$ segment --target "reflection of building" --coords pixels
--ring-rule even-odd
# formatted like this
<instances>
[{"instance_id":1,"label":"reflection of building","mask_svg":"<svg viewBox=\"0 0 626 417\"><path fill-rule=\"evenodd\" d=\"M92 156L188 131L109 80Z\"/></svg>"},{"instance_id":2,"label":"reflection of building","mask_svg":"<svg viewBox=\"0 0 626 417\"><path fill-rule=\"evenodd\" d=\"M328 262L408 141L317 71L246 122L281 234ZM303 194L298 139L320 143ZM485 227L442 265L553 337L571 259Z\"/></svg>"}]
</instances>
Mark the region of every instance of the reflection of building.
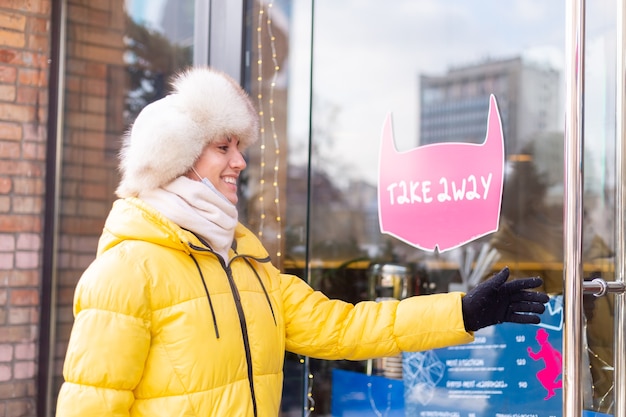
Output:
<instances>
[{"instance_id":1,"label":"reflection of building","mask_svg":"<svg viewBox=\"0 0 626 417\"><path fill-rule=\"evenodd\" d=\"M451 69L443 76L420 76L420 145L442 142L466 142L481 143L485 136L489 94L494 94L497 98L502 120L507 154L518 152L532 137L541 132L559 130L562 126L557 126L559 106L559 72L551 68L525 62L520 58L490 61L475 65Z\"/></svg>"}]
</instances>

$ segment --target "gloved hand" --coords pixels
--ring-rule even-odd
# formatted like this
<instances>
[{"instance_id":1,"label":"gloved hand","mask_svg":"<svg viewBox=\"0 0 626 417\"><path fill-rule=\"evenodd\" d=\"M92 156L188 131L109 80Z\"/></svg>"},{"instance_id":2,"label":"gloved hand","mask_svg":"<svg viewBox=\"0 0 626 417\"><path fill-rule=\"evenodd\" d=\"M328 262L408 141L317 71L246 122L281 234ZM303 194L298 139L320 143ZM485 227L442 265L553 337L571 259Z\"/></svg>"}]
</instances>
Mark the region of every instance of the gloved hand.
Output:
<instances>
[{"instance_id":1,"label":"gloved hand","mask_svg":"<svg viewBox=\"0 0 626 417\"><path fill-rule=\"evenodd\" d=\"M534 291L524 291L528 289L539 287L543 282L542 278L536 277L519 279L506 283L509 276L509 268L505 267L491 278L481 283L467 293L462 299L462 311L466 331L475 331L484 327L504 322L527 323L539 324L540 320L538 314L545 312L545 305L549 300L548 295Z\"/></svg>"}]
</instances>

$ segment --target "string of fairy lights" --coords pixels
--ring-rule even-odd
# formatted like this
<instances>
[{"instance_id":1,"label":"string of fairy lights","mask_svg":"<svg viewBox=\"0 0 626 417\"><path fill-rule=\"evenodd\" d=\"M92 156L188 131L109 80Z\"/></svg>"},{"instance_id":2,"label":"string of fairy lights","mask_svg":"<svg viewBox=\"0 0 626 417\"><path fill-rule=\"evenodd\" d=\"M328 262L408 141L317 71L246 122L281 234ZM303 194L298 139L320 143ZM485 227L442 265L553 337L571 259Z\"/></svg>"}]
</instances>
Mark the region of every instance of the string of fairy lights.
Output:
<instances>
[{"instance_id":1,"label":"string of fairy lights","mask_svg":"<svg viewBox=\"0 0 626 417\"><path fill-rule=\"evenodd\" d=\"M591 348L587 347L587 351L596 359L601 363L604 369L608 369L614 372L614 367L610 364L603 360L598 354L594 352ZM614 384L611 384L610 388L605 392L603 396L598 399L598 404L605 407L605 400L609 397L610 393L614 390ZM595 384L592 377L592 384L591 388L594 393L595 398ZM590 371L592 367L590 363L589 367ZM609 408L613 408L610 406L609 404Z\"/></svg>"},{"instance_id":2,"label":"string of fairy lights","mask_svg":"<svg viewBox=\"0 0 626 417\"><path fill-rule=\"evenodd\" d=\"M257 22L257 65L258 71L257 82L258 86L257 91L258 108L260 124L260 166L259 189L260 221L257 233L260 239L264 236L265 222L267 216L265 208L265 190L266 182L265 178L266 172L267 135L265 121L265 109L263 91L264 80L263 75L263 27L267 27L267 35L270 40L269 44L273 68L273 73L270 81L267 102L270 134L274 144L274 158L272 186L274 190L274 202L276 213L275 219L277 234L276 232L277 250L276 255L279 265L281 257L282 221L280 213L280 191L278 183L280 164L280 144L278 138L274 109L274 92L278 75L280 68L278 62L276 48L276 39L272 27L271 11L273 6L273 2L265 3L261 1L259 5L259 12Z\"/></svg>"},{"instance_id":3,"label":"string of fairy lights","mask_svg":"<svg viewBox=\"0 0 626 417\"><path fill-rule=\"evenodd\" d=\"M279 263L281 258L282 221L280 213L280 189L278 184L280 165L280 145L276 127L276 123L274 111L274 93L277 79L280 68L277 57L276 44L276 39L273 32L271 11L273 7L273 1L266 2L260 1L257 22L257 102L260 127L260 163L259 186L260 220L257 234L261 239L264 235L265 221L267 216L265 202L266 181L265 181L267 161L266 160L268 135L266 130L265 117L265 102L267 102L270 134L274 145L274 158L272 186L274 190L274 203L276 214L275 219L276 225L277 259ZM263 27L266 27L270 50L273 69L267 100L264 96L263 59ZM308 371L307 402L305 409L307 417L314 411L315 402L312 395L313 375ZM305 358L300 357L300 363L308 369Z\"/></svg>"}]
</instances>

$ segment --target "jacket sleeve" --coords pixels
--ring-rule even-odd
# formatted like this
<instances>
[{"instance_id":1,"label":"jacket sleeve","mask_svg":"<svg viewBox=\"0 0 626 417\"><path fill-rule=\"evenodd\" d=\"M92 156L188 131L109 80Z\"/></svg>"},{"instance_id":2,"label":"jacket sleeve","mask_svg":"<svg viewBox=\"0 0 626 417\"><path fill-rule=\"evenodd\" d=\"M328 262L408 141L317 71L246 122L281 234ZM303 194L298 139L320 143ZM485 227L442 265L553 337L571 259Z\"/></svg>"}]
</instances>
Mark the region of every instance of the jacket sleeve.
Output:
<instances>
[{"instance_id":1,"label":"jacket sleeve","mask_svg":"<svg viewBox=\"0 0 626 417\"><path fill-rule=\"evenodd\" d=\"M335 360L339 359L360 360L395 355L403 351L420 351L467 343L474 341L473 334L465 331L462 314L461 303L462 293L452 293L416 296L399 301L393 300L378 302L368 301L352 304L338 300L331 300L319 291L315 291L299 278L294 276L282 274L281 283L286 331L286 349L291 352L321 359Z\"/></svg>"},{"instance_id":2,"label":"jacket sleeve","mask_svg":"<svg viewBox=\"0 0 626 417\"><path fill-rule=\"evenodd\" d=\"M71 333L63 370L64 380L58 397L56 417L98 417L127 416L134 401L133 390L140 381L150 344L150 326L149 289L141 261L127 262L120 258L112 259L106 253L92 264L81 277L74 296L74 310L75 320Z\"/></svg>"}]
</instances>

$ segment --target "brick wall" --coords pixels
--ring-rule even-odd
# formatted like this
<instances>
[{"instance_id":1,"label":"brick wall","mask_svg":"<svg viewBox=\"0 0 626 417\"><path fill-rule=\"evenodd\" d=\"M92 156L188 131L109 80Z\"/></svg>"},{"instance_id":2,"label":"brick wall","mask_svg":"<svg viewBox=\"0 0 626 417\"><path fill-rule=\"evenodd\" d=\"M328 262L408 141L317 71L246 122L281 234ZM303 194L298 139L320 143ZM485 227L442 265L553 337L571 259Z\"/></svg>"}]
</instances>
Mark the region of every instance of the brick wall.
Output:
<instances>
[{"instance_id":1,"label":"brick wall","mask_svg":"<svg viewBox=\"0 0 626 417\"><path fill-rule=\"evenodd\" d=\"M50 15L50 1L3 0L0 4L0 417L36 416L36 380L38 345L42 238L43 226L46 132L48 95L48 70Z\"/></svg>"}]
</instances>

